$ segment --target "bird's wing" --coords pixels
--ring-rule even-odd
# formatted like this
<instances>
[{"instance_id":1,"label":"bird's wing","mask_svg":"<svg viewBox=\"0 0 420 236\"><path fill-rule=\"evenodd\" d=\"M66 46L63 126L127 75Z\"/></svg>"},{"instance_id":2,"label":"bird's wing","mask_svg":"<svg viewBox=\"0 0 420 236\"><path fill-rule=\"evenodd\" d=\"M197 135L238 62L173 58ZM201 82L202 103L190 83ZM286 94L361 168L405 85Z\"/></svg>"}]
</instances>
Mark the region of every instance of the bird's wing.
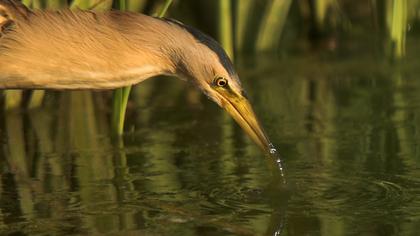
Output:
<instances>
[{"instance_id":1,"label":"bird's wing","mask_svg":"<svg viewBox=\"0 0 420 236\"><path fill-rule=\"evenodd\" d=\"M1 35L6 34L9 29L13 27L13 25L18 24L19 21L23 19L27 19L28 15L31 14L31 11L19 1L13 0L0 0L0 33Z\"/></svg>"}]
</instances>

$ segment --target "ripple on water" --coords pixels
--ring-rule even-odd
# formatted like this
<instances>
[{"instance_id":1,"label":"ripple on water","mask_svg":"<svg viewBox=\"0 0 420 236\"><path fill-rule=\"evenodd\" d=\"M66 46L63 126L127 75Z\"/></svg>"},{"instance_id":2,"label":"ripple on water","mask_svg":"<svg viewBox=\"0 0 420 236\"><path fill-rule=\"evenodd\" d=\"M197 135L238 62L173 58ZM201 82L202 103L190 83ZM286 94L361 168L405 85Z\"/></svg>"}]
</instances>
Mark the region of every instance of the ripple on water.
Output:
<instances>
[{"instance_id":1,"label":"ripple on water","mask_svg":"<svg viewBox=\"0 0 420 236\"><path fill-rule=\"evenodd\" d=\"M323 197L330 203L336 203L337 206L346 205L359 208L372 209L385 209L405 201L408 200L409 196L402 186L388 181L380 180L360 180L359 178L358 183L353 183L346 181L341 182L345 186L334 184L324 192Z\"/></svg>"},{"instance_id":2,"label":"ripple on water","mask_svg":"<svg viewBox=\"0 0 420 236\"><path fill-rule=\"evenodd\" d=\"M311 209L312 214L320 214L325 213L342 217L364 217L377 217L388 216L388 213L410 215L414 213L413 208L417 208L415 203L418 193L412 192L412 189L419 189L420 183L418 180L410 180L403 177L378 176L373 177L362 174L345 178L339 178L326 174L315 176L294 176L293 181L295 188L289 210L299 212L303 209Z\"/></svg>"},{"instance_id":3,"label":"ripple on water","mask_svg":"<svg viewBox=\"0 0 420 236\"><path fill-rule=\"evenodd\" d=\"M216 212L220 212L220 210L227 211L225 210L233 211L251 211L265 213L270 212L266 204L261 204L261 198L264 198L261 189L256 189L233 187L229 189L222 188L218 187L212 189L207 193L207 197L206 201L209 203L208 207L210 207L212 211Z\"/></svg>"}]
</instances>

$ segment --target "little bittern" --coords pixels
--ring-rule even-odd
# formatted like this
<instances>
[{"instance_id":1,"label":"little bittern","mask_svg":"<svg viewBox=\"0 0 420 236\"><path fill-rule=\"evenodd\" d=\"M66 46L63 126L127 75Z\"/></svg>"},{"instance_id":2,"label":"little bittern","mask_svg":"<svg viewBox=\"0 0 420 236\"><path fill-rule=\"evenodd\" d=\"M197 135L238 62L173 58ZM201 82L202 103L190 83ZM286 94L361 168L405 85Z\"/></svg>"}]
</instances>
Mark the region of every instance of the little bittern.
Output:
<instances>
[{"instance_id":1,"label":"little bittern","mask_svg":"<svg viewBox=\"0 0 420 236\"><path fill-rule=\"evenodd\" d=\"M231 62L225 52L215 40L195 29L174 20L156 18L136 13L116 11L100 12L76 10L43 11L39 10L30 10L17 0L0 0L0 89L109 89L136 84L148 78L161 74L174 75L192 81L201 91L227 111L262 149L270 151L270 142L258 122Z\"/></svg>"}]
</instances>

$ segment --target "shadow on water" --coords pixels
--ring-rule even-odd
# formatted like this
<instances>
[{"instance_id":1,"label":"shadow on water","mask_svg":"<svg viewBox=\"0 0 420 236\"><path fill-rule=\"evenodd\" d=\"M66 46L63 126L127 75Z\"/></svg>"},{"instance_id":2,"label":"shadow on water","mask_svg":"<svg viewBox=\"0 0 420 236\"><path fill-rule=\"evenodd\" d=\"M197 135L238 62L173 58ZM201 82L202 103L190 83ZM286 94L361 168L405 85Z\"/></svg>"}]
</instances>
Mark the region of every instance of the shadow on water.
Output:
<instances>
[{"instance_id":1,"label":"shadow on water","mask_svg":"<svg viewBox=\"0 0 420 236\"><path fill-rule=\"evenodd\" d=\"M269 136L284 158L288 185L282 185L278 178L272 177L264 155L245 135L241 129L222 111L192 88L173 78L162 78L148 81L134 88L126 125L129 130L120 142L114 143L111 139L109 129L109 110L105 96L82 92L52 94L47 106L31 111L4 112L0 118L0 234L42 235L46 234L181 235L351 235L368 234L381 235L404 234L417 235L420 221L420 159L418 150L420 106L418 71L416 62L394 66L370 56L361 55L354 59L319 56L292 57L285 60L262 57L257 59L238 58L241 78Z\"/></svg>"}]
</instances>

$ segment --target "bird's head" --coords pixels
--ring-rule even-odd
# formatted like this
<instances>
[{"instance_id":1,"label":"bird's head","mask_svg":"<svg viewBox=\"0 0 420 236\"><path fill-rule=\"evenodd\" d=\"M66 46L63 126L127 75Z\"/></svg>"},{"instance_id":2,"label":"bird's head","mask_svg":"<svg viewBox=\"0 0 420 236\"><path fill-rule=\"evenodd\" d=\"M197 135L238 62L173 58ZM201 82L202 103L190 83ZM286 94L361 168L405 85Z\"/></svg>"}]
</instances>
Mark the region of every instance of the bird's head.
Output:
<instances>
[{"instance_id":1,"label":"bird's head","mask_svg":"<svg viewBox=\"0 0 420 236\"><path fill-rule=\"evenodd\" d=\"M206 95L229 113L259 147L266 151L270 150L271 145L262 127L259 123L251 105L241 84L237 74L231 61L221 46L213 39L197 30L176 21L169 21L187 32L189 38L182 47L182 53L175 53L175 57L177 72L181 77L185 77L199 88Z\"/></svg>"},{"instance_id":2,"label":"bird's head","mask_svg":"<svg viewBox=\"0 0 420 236\"><path fill-rule=\"evenodd\" d=\"M222 69L217 69L220 65L216 62L214 62L216 68L209 73L204 79L200 79L196 78L195 81L201 89L209 98L217 103L221 107L227 111L250 137L255 142L265 151L270 150L270 143L262 127L259 122L247 97L245 92L242 87L238 78L237 74L232 74L226 73L226 70ZM209 66L212 66L210 62Z\"/></svg>"}]
</instances>

